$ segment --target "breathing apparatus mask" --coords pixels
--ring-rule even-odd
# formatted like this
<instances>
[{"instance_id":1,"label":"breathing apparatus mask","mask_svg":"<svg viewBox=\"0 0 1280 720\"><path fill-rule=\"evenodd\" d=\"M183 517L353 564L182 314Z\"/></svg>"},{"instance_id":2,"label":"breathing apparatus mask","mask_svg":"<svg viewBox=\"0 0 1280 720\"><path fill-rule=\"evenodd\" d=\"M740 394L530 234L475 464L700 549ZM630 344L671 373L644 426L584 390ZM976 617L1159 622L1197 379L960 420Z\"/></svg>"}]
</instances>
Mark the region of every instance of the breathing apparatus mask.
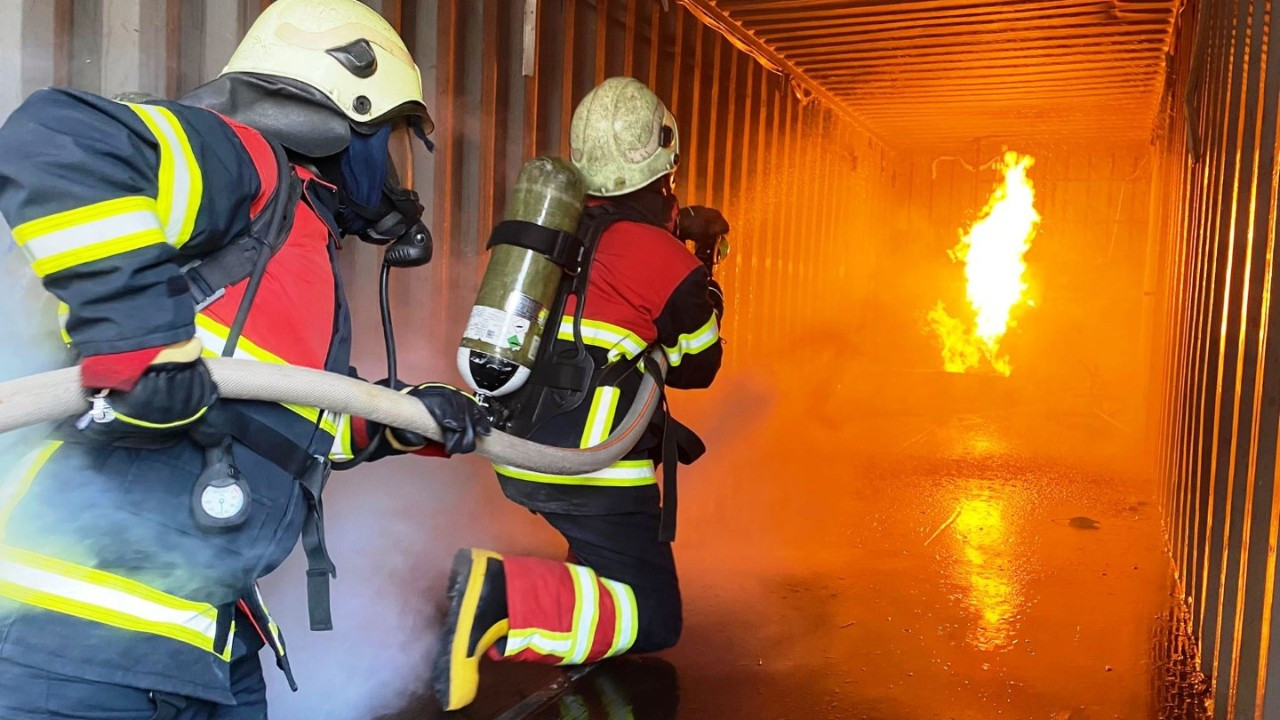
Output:
<instances>
[{"instance_id":1,"label":"breathing apparatus mask","mask_svg":"<svg viewBox=\"0 0 1280 720\"><path fill-rule=\"evenodd\" d=\"M335 218L342 231L374 245L391 245L386 252L385 262L394 267L416 267L430 262L432 251L431 235L422 220L423 206L413 187L414 139L420 140L429 153L433 148L420 118L408 117L378 126L371 134L353 128L349 145L337 158L338 206Z\"/></svg>"}]
</instances>

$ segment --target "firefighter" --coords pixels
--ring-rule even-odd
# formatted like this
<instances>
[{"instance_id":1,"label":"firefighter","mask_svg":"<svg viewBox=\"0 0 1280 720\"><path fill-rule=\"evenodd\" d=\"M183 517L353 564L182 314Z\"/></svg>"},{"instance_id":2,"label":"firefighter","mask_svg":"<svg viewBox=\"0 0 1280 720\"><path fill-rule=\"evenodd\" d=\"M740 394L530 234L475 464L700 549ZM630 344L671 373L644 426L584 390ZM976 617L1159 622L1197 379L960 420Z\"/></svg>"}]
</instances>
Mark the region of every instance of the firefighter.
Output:
<instances>
[{"instance_id":1,"label":"firefighter","mask_svg":"<svg viewBox=\"0 0 1280 720\"><path fill-rule=\"evenodd\" d=\"M450 605L433 670L433 688L443 707L453 710L471 703L478 688L479 657L574 666L628 653L654 652L674 645L682 631L682 606L669 532L663 532L664 512L674 510L673 484L666 484L661 498L654 461L671 460L661 429L677 430L663 416L622 461L595 474L569 477L543 474L512 467L495 468L506 497L543 516L568 541L570 562L507 555L471 548L456 553L448 586ZM710 386L723 358L718 324L723 306L706 270L677 237L702 240L676 228L677 215L686 215L695 233L729 230L720 213L704 207L679 212L673 181L679 158L677 122L656 94L634 78L611 78L591 91L576 108L571 127L571 160L585 178L589 200L578 236L597 239L584 301L581 337L597 368L584 402L567 410L540 410L556 404L535 401L554 390L531 380L514 402L515 424L531 427L530 439L543 444L577 448L600 444L619 424L641 385L642 359L651 347L661 347L670 363L666 386L693 390ZM573 355L575 304L569 303L559 329L555 357Z\"/></svg>"},{"instance_id":2,"label":"firefighter","mask_svg":"<svg viewBox=\"0 0 1280 720\"><path fill-rule=\"evenodd\" d=\"M281 564L303 535L314 629L327 629L329 562L324 546L320 494L329 469L324 456L349 457L384 435L378 454L469 452L489 425L471 398L443 385L408 388L444 427L446 448L428 447L424 438L304 407L220 400L201 357L224 355L347 373L352 331L337 266L338 239L349 234L380 245L423 230L417 196L401 185L388 148L431 132L418 70L402 40L379 15L355 0L277 0L262 13L220 77L178 102L117 102L76 90L43 90L32 95L0 129L0 210L35 272L64 305L64 338L76 353L90 412L61 426L0 484L0 718L111 718L122 720L265 719L265 686L257 651L270 645L282 670L289 671L283 642L254 582Z\"/></svg>"}]
</instances>

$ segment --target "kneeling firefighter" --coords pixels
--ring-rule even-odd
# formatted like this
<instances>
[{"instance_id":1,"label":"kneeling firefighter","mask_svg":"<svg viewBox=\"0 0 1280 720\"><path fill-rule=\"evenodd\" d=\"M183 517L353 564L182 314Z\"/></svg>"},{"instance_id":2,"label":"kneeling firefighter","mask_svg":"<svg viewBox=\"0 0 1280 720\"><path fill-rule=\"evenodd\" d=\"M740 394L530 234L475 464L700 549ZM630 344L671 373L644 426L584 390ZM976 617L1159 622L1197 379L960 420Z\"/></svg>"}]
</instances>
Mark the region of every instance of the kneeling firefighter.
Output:
<instances>
[{"instance_id":1,"label":"kneeling firefighter","mask_svg":"<svg viewBox=\"0 0 1280 720\"><path fill-rule=\"evenodd\" d=\"M427 261L430 247L416 194L401 184L394 161L433 128L422 99L421 76L402 40L378 14L355 0L277 0L262 13L220 77L179 101L119 102L76 90L43 90L32 95L0 129L0 210L43 285L65 304L64 338L77 354L90 412L61 426L0 484L0 717L10 720L57 717L138 720L266 718L265 686L257 651L269 645L288 674L284 643L255 585L304 538L313 629L329 629L328 580L335 572L324 548L321 493L333 459L370 458L409 451L438 455L469 452L489 422L471 398L443 385L408 388L444 427L446 448L428 447L422 437L303 407L220 400L201 357L219 355L347 373L352 330L337 265L338 242L346 234L389 247L387 263L407 267Z\"/></svg>"},{"instance_id":2,"label":"kneeling firefighter","mask_svg":"<svg viewBox=\"0 0 1280 720\"><path fill-rule=\"evenodd\" d=\"M660 99L637 79L612 77L590 92L576 109L571 126L572 178L555 171L555 160L535 160L517 182L507 222L499 225L491 242L494 253L459 356L460 370L473 386L491 393L509 413L508 430L543 444L573 448L598 446L618 427L638 391L643 372L661 372L646 356L660 346L669 363L668 388L708 388L719 370L723 351L718 328L724 301L707 268L683 246L682 238L707 246L705 235L723 235L729 228L720 213L705 207L679 211L673 183L679 156L677 124ZM675 460L692 461L702 450L694 435L662 413L624 460L595 474L559 477L501 465L495 469L507 497L544 517L569 543L570 563L465 548L455 556L449 585L450 610L433 670L433 688L445 709L463 708L476 697L480 657L562 665L584 664L630 652L652 652L672 646L682 633L682 605L672 550ZM527 293L493 294L489 277L515 267L523 279L543 260L509 263L508 245L542 249L576 273L568 300L548 306ZM560 184L547 191L547 203L527 203L535 212L521 212L528 182L542 175ZM549 314L551 330L541 348L526 336ZM526 347L539 358L530 371L509 360ZM576 234L577 252L565 252L566 234ZM589 198L574 233L583 188ZM655 464L663 464L664 486L660 494ZM486 341L497 341L489 353L479 351Z\"/></svg>"}]
</instances>

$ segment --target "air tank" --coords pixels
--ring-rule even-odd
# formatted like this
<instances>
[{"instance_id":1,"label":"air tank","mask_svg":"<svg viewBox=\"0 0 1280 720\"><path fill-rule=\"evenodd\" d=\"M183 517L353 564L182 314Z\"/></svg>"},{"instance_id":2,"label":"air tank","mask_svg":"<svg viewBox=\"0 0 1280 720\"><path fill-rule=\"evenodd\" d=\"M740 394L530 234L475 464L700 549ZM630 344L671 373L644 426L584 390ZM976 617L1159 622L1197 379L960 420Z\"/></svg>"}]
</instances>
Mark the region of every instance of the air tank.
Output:
<instances>
[{"instance_id":1,"label":"air tank","mask_svg":"<svg viewBox=\"0 0 1280 720\"><path fill-rule=\"evenodd\" d=\"M499 397L515 392L528 381L548 324L552 312L565 270L543 254L512 244L493 245L483 279L457 354L458 369L467 384L479 393ZM585 186L580 174L571 164L559 158L539 157L528 162L520 172L509 199L503 220L527 223L571 234L576 232L585 199Z\"/></svg>"}]
</instances>

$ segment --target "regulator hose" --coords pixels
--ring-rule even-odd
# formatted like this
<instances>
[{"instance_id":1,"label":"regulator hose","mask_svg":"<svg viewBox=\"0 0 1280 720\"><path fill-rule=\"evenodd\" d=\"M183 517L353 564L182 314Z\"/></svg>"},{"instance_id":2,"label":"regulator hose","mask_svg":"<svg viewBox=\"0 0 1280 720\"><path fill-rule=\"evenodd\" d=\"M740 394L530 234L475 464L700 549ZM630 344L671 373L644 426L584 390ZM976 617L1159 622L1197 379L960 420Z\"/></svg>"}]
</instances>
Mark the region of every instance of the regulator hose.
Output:
<instances>
[{"instance_id":1,"label":"regulator hose","mask_svg":"<svg viewBox=\"0 0 1280 720\"><path fill-rule=\"evenodd\" d=\"M420 401L397 391L338 374L313 369L230 358L208 358L204 360L223 398L293 404L348 414L385 425L414 431L441 442L440 429ZM513 466L535 472L560 475L578 475L596 472L621 460L638 442L661 401L661 389L652 372L645 374L635 400L618 428L605 442L587 449L561 448L534 443L499 431L477 439L477 454L496 464ZM70 367L0 383L0 433L82 414L89 409L89 401L81 384L79 367ZM662 350L654 350L651 356L665 372L667 366Z\"/></svg>"}]
</instances>

